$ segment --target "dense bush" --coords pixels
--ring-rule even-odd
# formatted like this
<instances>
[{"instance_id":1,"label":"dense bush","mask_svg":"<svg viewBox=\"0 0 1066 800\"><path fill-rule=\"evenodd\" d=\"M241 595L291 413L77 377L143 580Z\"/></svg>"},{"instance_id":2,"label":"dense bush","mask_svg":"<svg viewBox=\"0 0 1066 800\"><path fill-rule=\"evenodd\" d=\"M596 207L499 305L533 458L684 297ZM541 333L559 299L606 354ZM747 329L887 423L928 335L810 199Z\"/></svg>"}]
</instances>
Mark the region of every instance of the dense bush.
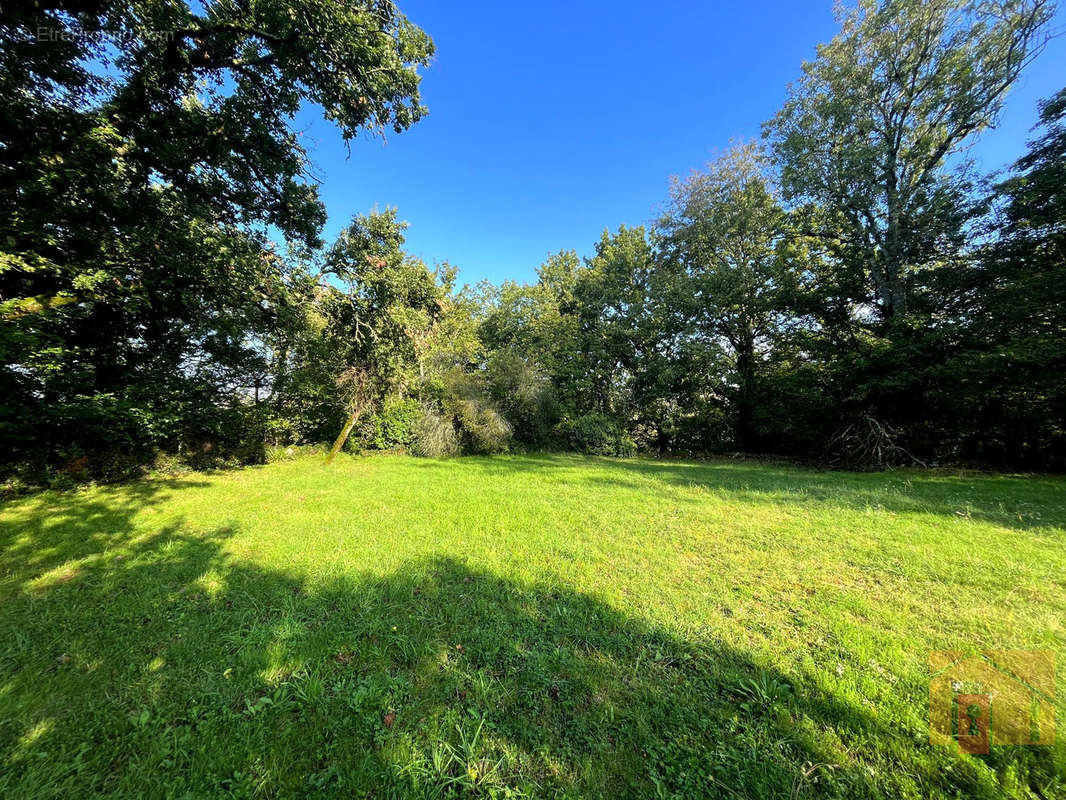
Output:
<instances>
[{"instance_id":1,"label":"dense bush","mask_svg":"<svg viewBox=\"0 0 1066 800\"><path fill-rule=\"evenodd\" d=\"M484 398L464 398L455 402L453 409L462 444L463 453L488 454L506 452L512 431L508 421Z\"/></svg>"},{"instance_id":2,"label":"dense bush","mask_svg":"<svg viewBox=\"0 0 1066 800\"><path fill-rule=\"evenodd\" d=\"M554 394L549 377L543 369L532 360L524 358L508 349L491 352L486 361L486 377L487 393L509 425L514 439L519 442L531 447L550 447L560 444L554 438L554 430L560 420L562 410Z\"/></svg>"},{"instance_id":3,"label":"dense bush","mask_svg":"<svg viewBox=\"0 0 1066 800\"><path fill-rule=\"evenodd\" d=\"M445 458L458 455L460 451L459 438L452 418L429 405L423 407L412 445L412 453L429 458Z\"/></svg>"},{"instance_id":4,"label":"dense bush","mask_svg":"<svg viewBox=\"0 0 1066 800\"><path fill-rule=\"evenodd\" d=\"M452 419L459 438L459 447L462 452L480 454L492 454L506 451L512 432L510 424L500 413L485 390L483 374L465 372L459 369L454 369L445 376L442 406L445 414Z\"/></svg>"},{"instance_id":5,"label":"dense bush","mask_svg":"<svg viewBox=\"0 0 1066 800\"><path fill-rule=\"evenodd\" d=\"M374 449L392 449L405 448L411 445L417 435L422 414L421 404L415 398L391 395L384 402L380 410L371 414L361 426L360 439L364 446Z\"/></svg>"},{"instance_id":6,"label":"dense bush","mask_svg":"<svg viewBox=\"0 0 1066 800\"><path fill-rule=\"evenodd\" d=\"M602 414L588 414L563 424L568 436L571 449L583 453L594 455L628 457L635 455L636 447L633 440L614 419Z\"/></svg>"}]
</instances>

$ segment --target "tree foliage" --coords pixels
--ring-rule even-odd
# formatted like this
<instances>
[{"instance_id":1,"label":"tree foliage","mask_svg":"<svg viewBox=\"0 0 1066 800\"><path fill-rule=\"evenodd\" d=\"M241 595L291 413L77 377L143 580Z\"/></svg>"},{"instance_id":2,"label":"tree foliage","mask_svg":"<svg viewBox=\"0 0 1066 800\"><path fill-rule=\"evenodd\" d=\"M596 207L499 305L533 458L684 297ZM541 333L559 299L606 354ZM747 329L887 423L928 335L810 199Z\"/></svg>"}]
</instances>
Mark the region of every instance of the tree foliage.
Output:
<instances>
[{"instance_id":1,"label":"tree foliage","mask_svg":"<svg viewBox=\"0 0 1066 800\"><path fill-rule=\"evenodd\" d=\"M1012 175L996 186L997 215L993 219L993 231L998 234L983 251L977 268L962 280L958 291L973 299L972 311L960 321L961 337L967 346L945 363L943 371L960 375L960 390L946 405L959 424L959 437L967 455L995 462L1005 461L1035 466L1066 467L1066 224L1066 88L1041 105L1041 130L1024 156L1015 163Z\"/></svg>"},{"instance_id":2,"label":"tree foliage","mask_svg":"<svg viewBox=\"0 0 1066 800\"><path fill-rule=\"evenodd\" d=\"M952 256L960 247L969 189L961 172L946 167L969 137L994 124L1006 93L1028 61L1039 51L1052 7L1046 0L861 0L854 6L838 6L842 31L829 43L819 47L816 60L804 64L802 80L790 87L788 101L765 128L779 165L787 199L815 204L822 209L820 234L829 240L845 267L862 276L862 293L853 300L873 306L882 319L891 320L906 311L921 272Z\"/></svg>"},{"instance_id":3,"label":"tree foliage","mask_svg":"<svg viewBox=\"0 0 1066 800\"><path fill-rule=\"evenodd\" d=\"M774 345L786 326L784 295L796 281L793 271L796 263L784 252L788 241L788 219L770 184L767 161L757 144L737 145L703 170L683 181L675 180L671 193L671 205L658 224L663 260L662 303L671 309L685 353L698 358L692 367L707 376L703 391L735 416L733 442L738 449L757 447L756 414L763 382Z\"/></svg>"},{"instance_id":4,"label":"tree foliage","mask_svg":"<svg viewBox=\"0 0 1066 800\"><path fill-rule=\"evenodd\" d=\"M563 448L610 456L748 451L791 455L850 466L959 461L1060 468L1066 465L1066 316L1066 89L1042 105L1042 129L1007 178L988 190L962 156L969 140L995 123L1004 95L1046 40L1047 0L864 0L840 8L840 33L811 60L764 131L765 145L743 142L673 186L652 226L608 229L585 252L561 249L544 260L533 281L459 287L453 265L428 266L405 250L405 226L395 210L358 214L328 246L320 238L326 214L291 118L304 103L317 105L345 138L403 131L423 117L418 75L433 55L433 42L388 0L217 0L205 3L91 0L7 5L0 30L0 357L0 437L8 465L47 476L121 478L165 452L199 464L262 459L264 446L307 444L408 449L435 457L526 448Z\"/></svg>"},{"instance_id":5,"label":"tree foliage","mask_svg":"<svg viewBox=\"0 0 1066 800\"><path fill-rule=\"evenodd\" d=\"M433 53L432 41L388 2L273 0L198 3L84 2L9 3L0 24L0 96L5 108L0 133L0 295L4 428L15 458L45 456L71 463L105 450L145 454L155 449L212 453L239 445L262 415L255 409L267 367L261 342L286 336L285 325L298 318L289 305L302 302L298 282L267 239L268 226L287 238L315 247L325 215L291 119L302 102L317 103L348 139L361 130L404 129L422 117L417 71Z\"/></svg>"}]
</instances>

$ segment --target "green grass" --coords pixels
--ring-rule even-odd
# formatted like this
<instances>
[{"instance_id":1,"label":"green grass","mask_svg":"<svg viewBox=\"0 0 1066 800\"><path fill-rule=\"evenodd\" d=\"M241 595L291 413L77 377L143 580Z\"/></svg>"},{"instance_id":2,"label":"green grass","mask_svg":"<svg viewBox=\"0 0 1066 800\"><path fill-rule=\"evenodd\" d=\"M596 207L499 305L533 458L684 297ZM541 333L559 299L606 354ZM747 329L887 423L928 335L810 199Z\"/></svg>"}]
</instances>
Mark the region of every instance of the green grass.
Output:
<instances>
[{"instance_id":1,"label":"green grass","mask_svg":"<svg viewBox=\"0 0 1066 800\"><path fill-rule=\"evenodd\" d=\"M931 650L1051 649L1058 659L1059 729L1066 690L1066 481L1060 478L951 475L913 471L860 475L737 462L696 463L529 456L434 461L381 455L339 459L330 469L308 457L260 468L29 497L0 505L0 797L317 796L858 797L1066 797L1066 731L1054 747L1001 746L984 756L968 756L928 743L928 657Z\"/></svg>"}]
</instances>

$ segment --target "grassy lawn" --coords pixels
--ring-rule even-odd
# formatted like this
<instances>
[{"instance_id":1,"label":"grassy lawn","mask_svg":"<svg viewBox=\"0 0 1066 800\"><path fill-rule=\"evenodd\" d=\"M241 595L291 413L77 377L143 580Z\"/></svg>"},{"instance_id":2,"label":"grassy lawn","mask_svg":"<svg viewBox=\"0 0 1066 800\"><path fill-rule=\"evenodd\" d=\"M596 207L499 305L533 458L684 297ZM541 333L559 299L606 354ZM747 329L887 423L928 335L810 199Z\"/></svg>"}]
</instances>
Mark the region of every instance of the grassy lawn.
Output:
<instances>
[{"instance_id":1,"label":"grassy lawn","mask_svg":"<svg viewBox=\"0 0 1066 800\"><path fill-rule=\"evenodd\" d=\"M823 797L1065 797L1066 776L1066 479L916 473L855 475L740 462L693 463L526 455L437 461L378 455L340 459L329 469L313 457L238 471L28 497L0 505L0 797L353 796ZM1059 738L1053 747L1002 746L972 757L929 743L928 690L930 650L1050 649L1058 658Z\"/></svg>"}]
</instances>

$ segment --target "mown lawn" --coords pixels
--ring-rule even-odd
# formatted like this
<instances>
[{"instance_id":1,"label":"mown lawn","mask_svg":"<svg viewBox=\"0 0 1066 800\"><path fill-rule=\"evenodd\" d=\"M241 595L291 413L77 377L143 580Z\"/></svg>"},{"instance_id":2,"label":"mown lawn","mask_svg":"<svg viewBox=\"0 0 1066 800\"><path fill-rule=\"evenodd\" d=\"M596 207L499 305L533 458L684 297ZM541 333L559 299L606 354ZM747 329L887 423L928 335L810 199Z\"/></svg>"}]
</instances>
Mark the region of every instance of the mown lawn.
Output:
<instances>
[{"instance_id":1,"label":"mown lawn","mask_svg":"<svg viewBox=\"0 0 1066 800\"><path fill-rule=\"evenodd\" d=\"M314 457L238 471L31 497L0 505L0 797L396 796L783 797L1065 797L1066 783L1066 479L901 472L857 475L739 462L695 463L524 456L435 461L382 455L340 459L329 469ZM974 757L929 744L928 690L930 650L1051 649L1058 659L1059 739L1054 747L1001 746Z\"/></svg>"}]
</instances>

